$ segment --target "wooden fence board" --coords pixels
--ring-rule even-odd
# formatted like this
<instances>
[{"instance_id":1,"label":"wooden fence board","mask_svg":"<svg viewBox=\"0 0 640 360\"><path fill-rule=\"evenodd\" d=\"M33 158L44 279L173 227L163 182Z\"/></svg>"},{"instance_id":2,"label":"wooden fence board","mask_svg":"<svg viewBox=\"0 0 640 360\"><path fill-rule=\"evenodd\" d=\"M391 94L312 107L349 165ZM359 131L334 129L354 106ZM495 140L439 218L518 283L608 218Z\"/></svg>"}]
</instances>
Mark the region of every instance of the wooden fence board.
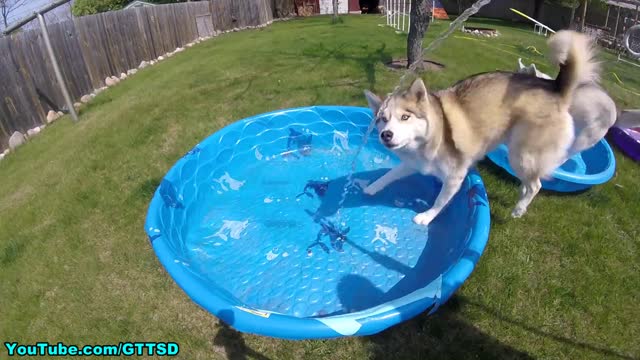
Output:
<instances>
[{"instance_id":1,"label":"wooden fence board","mask_svg":"<svg viewBox=\"0 0 640 360\"><path fill-rule=\"evenodd\" d=\"M183 46L201 36L211 36L214 32L264 24L272 19L272 0L210 0L138 8L104 13L76 18L72 20L48 24L50 39L65 82L74 101L98 88L105 86L104 81L106 77L120 74L138 66L142 60L149 61ZM0 75L0 149L7 147L9 136L15 131L25 132L29 129L44 123L47 111L62 109L66 106L47 54L39 27L6 37L0 38Z\"/></svg>"}]
</instances>

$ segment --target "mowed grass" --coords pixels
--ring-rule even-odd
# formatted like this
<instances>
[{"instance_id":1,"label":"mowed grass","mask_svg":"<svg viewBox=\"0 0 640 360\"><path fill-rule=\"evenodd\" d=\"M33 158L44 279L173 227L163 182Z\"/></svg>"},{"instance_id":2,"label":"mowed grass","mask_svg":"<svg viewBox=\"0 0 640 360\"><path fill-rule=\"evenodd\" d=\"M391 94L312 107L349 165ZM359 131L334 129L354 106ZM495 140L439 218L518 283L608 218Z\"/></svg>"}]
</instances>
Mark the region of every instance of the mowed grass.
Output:
<instances>
[{"instance_id":1,"label":"mowed grass","mask_svg":"<svg viewBox=\"0 0 640 360\"><path fill-rule=\"evenodd\" d=\"M267 29L228 34L201 44L137 75L100 95L81 112L81 121L74 126L67 116L0 163L0 340L27 343L106 344L124 341L173 341L180 344L180 359L468 359L525 358L574 359L631 359L640 357L640 191L640 166L616 151L617 171L612 181L579 194L563 195L544 192L537 197L525 218L514 220L508 216L518 196L517 183L487 162L478 165L490 195L492 226L489 242L475 272L447 305L432 316L423 315L372 337L317 341L286 341L238 333L224 326L188 298L161 267L142 228L150 198L169 167L199 141L226 124L251 115L282 108L321 104L366 105L362 90L367 88L383 94L394 88L401 73L386 69L382 62L404 55L406 38L378 25L383 19L372 16L354 16L332 26L328 16L277 23ZM529 46L545 54L545 39L533 34L530 28L488 20L475 23L497 27L503 35L497 39L473 40L459 31L428 57L447 64L445 71L423 74L429 87L442 89L468 74L498 69L516 69L518 56L552 74L556 71ZM603 83L621 107L640 107L640 76L639 69L614 62L614 56L604 54ZM449 25L440 21L429 28L427 42Z\"/></svg>"}]
</instances>

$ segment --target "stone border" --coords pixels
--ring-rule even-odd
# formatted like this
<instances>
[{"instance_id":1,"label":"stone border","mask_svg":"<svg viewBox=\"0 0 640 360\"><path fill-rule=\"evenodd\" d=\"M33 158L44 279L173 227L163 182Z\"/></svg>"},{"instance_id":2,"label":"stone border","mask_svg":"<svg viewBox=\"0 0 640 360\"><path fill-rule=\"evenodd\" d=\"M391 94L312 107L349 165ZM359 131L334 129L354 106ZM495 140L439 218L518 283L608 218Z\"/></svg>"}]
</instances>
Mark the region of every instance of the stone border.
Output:
<instances>
[{"instance_id":1,"label":"stone border","mask_svg":"<svg viewBox=\"0 0 640 360\"><path fill-rule=\"evenodd\" d=\"M142 61L138 67L133 69L129 69L126 73L122 73L118 76L111 76L104 79L105 86L99 88L88 94L81 96L80 101L73 104L76 111L79 111L83 105L90 103L97 95L111 87L118 85L120 82L136 74L138 71L157 64L186 50L185 48L190 48L202 42L227 33L235 32L252 29L260 29L265 28L274 22L291 20L292 16L287 18L274 19L260 25L236 28L223 31L214 31L212 36L200 37L182 47L178 47L173 51L160 56L155 59L147 61ZM51 110L47 113L46 120L46 124L29 129L26 134L16 131L11 136L9 140L9 148L0 153L0 161L4 159L8 154L27 142L31 138L36 136L50 124L56 121L65 114L60 111L56 112Z\"/></svg>"}]
</instances>

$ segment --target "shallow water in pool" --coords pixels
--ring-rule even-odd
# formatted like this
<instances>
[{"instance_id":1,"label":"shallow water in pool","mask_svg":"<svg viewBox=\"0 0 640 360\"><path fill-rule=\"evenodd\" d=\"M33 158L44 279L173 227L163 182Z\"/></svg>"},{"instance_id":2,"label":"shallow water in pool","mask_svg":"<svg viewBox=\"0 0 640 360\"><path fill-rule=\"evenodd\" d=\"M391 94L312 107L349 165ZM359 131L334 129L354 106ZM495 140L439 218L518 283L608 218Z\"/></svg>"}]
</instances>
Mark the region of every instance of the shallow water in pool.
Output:
<instances>
[{"instance_id":1,"label":"shallow water in pool","mask_svg":"<svg viewBox=\"0 0 640 360\"><path fill-rule=\"evenodd\" d=\"M339 131L331 134L316 134L317 138L334 138L334 143L318 141L319 146L307 145L273 154L258 146L247 156L235 158L203 184L197 184L199 193L197 204L187 204L191 214L187 219L184 249L190 267L246 304L256 308L300 317L325 315L356 311L380 304L408 293L438 277L454 259L461 255L453 250L465 241L466 229L458 224L447 212L458 211L460 223L465 225L466 201L455 201L442 217L428 228L413 224L412 219L416 212L427 210L440 187L432 178L416 176L400 181L373 197L363 194L362 189L398 162L376 142L367 145L358 156L352 184L348 189L339 218L336 214L360 137L340 137ZM305 129L294 129L295 134L305 134Z\"/></svg>"}]
</instances>

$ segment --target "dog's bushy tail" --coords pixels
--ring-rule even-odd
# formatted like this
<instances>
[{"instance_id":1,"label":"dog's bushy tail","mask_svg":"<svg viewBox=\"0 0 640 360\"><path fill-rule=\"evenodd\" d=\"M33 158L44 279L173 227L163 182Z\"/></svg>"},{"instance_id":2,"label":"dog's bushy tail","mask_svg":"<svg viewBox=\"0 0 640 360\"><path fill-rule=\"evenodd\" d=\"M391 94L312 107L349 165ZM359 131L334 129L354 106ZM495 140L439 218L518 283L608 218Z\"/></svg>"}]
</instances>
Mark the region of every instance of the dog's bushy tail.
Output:
<instances>
[{"instance_id":1,"label":"dog's bushy tail","mask_svg":"<svg viewBox=\"0 0 640 360\"><path fill-rule=\"evenodd\" d=\"M573 93L578 86L585 83L597 81L599 76L599 64L595 60L595 47L592 41L587 35L568 30L562 30L553 35L548 42L552 62L560 66L560 71L555 81L557 90L561 93L567 104L570 103Z\"/></svg>"},{"instance_id":2,"label":"dog's bushy tail","mask_svg":"<svg viewBox=\"0 0 640 360\"><path fill-rule=\"evenodd\" d=\"M621 128L631 128L640 127L640 109L635 110L623 110L619 115L614 125Z\"/></svg>"}]
</instances>

